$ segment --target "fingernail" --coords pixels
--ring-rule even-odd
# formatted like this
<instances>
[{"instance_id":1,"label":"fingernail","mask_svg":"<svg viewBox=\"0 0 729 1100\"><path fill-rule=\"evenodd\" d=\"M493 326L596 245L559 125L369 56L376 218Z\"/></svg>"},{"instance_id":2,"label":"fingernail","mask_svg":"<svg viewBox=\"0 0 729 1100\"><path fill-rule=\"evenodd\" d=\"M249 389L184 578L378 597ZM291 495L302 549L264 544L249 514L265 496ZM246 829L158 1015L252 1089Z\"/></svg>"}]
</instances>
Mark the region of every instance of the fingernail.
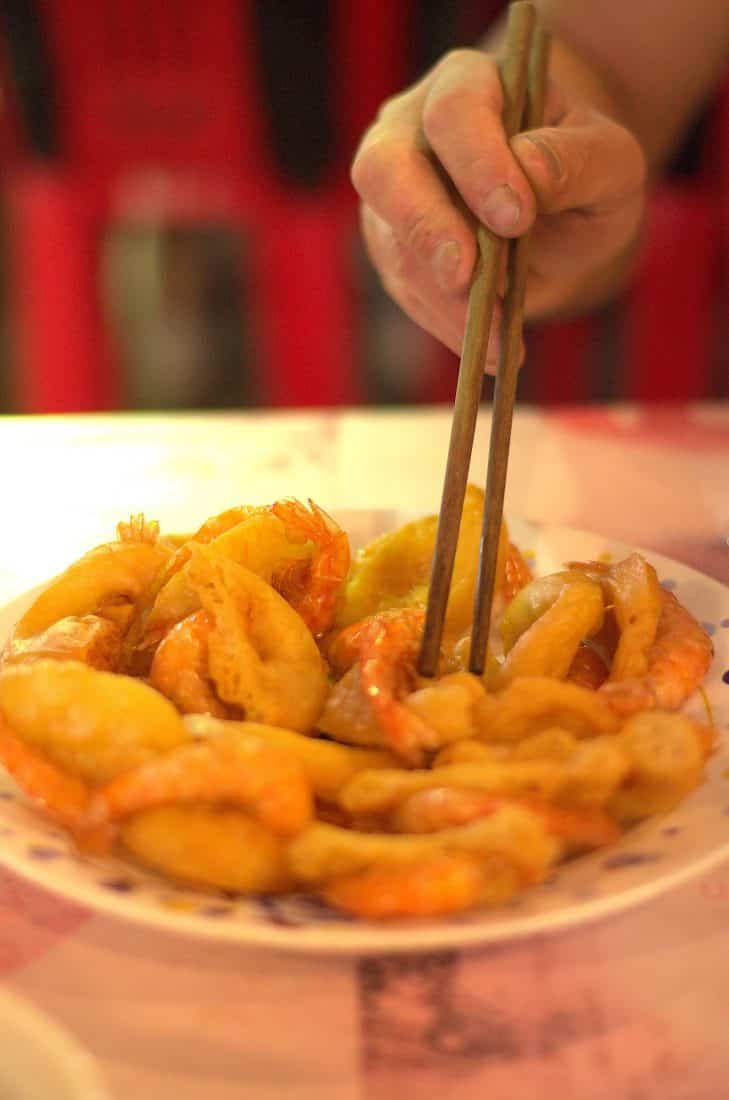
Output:
<instances>
[{"instance_id":1,"label":"fingernail","mask_svg":"<svg viewBox=\"0 0 729 1100\"><path fill-rule=\"evenodd\" d=\"M560 183L563 177L563 168L562 163L552 146L547 142L539 138L529 136L521 139L528 143L541 154L541 158L548 175L554 183Z\"/></svg>"},{"instance_id":2,"label":"fingernail","mask_svg":"<svg viewBox=\"0 0 729 1100\"><path fill-rule=\"evenodd\" d=\"M506 234L513 231L519 219L521 210L521 204L518 196L509 185L499 185L490 192L486 199L482 209L482 221L497 234Z\"/></svg>"},{"instance_id":3,"label":"fingernail","mask_svg":"<svg viewBox=\"0 0 729 1100\"><path fill-rule=\"evenodd\" d=\"M460 260L461 251L457 241L448 241L440 244L433 255L432 265L436 280L442 290L449 290L454 287Z\"/></svg>"}]
</instances>

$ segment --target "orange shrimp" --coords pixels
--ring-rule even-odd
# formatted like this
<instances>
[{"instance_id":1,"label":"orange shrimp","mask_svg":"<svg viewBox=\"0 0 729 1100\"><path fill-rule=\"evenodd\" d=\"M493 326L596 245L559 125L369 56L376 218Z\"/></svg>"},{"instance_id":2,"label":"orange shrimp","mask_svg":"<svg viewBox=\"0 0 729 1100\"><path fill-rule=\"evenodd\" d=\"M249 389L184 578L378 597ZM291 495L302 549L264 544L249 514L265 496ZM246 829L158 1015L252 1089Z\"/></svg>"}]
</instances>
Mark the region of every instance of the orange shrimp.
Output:
<instances>
[{"instance_id":1,"label":"orange shrimp","mask_svg":"<svg viewBox=\"0 0 729 1100\"><path fill-rule=\"evenodd\" d=\"M661 589L662 606L654 642L647 651L647 671L644 676L606 683L599 689L617 713L625 717L644 709L677 710L700 685L709 669L713 656L713 645L710 638L692 615L671 592Z\"/></svg>"},{"instance_id":2,"label":"orange shrimp","mask_svg":"<svg viewBox=\"0 0 729 1100\"><path fill-rule=\"evenodd\" d=\"M194 544L207 544L245 520L257 509L247 506L236 506L214 516L205 521L197 531L182 543L158 572L136 605L125 640L122 663L125 668L134 671L140 662L139 650L153 649L159 642L161 638L174 624L171 620L160 626L147 638L148 618L160 593L175 575L181 571L191 558ZM127 541L134 536L135 516L128 525L118 525L119 539L125 541L124 528L131 530L132 535L127 537Z\"/></svg>"},{"instance_id":3,"label":"orange shrimp","mask_svg":"<svg viewBox=\"0 0 729 1100\"><path fill-rule=\"evenodd\" d=\"M417 685L416 661L424 622L424 612L419 609L403 609L399 615L374 616L360 637L360 680L362 689L390 747L400 756L414 766L422 763L424 751L439 748L438 735L415 713L399 701L412 692Z\"/></svg>"},{"instance_id":4,"label":"orange shrimp","mask_svg":"<svg viewBox=\"0 0 729 1100\"><path fill-rule=\"evenodd\" d=\"M423 609L408 607L379 612L360 622L349 626L332 637L325 651L331 666L339 672L358 666L357 691L389 746L400 757L415 766L422 765L425 751L440 747L439 735L416 713L401 702L419 686L416 662L425 616ZM349 678L345 677L333 690L327 706L335 709L338 703L338 693L343 692Z\"/></svg>"},{"instance_id":5,"label":"orange shrimp","mask_svg":"<svg viewBox=\"0 0 729 1100\"><path fill-rule=\"evenodd\" d=\"M148 521L142 512L130 516L129 521L120 521L117 525L117 537L120 542L143 543L154 545L160 541L160 526L158 521Z\"/></svg>"},{"instance_id":6,"label":"orange shrimp","mask_svg":"<svg viewBox=\"0 0 729 1100\"><path fill-rule=\"evenodd\" d=\"M433 916L456 912L472 907L480 901L484 886L484 877L478 859L466 853L445 853L438 856L408 864L372 867L362 871L332 879L321 890L323 898L333 906L366 919L383 919L395 917Z\"/></svg>"},{"instance_id":7,"label":"orange shrimp","mask_svg":"<svg viewBox=\"0 0 729 1100\"><path fill-rule=\"evenodd\" d=\"M289 754L249 738L239 738L231 732L208 741L182 746L115 777L97 790L91 801L85 823L91 827L117 822L141 811L178 803L218 803L240 807L253 815L274 832L287 836L296 834L310 822L312 817L312 794L302 766Z\"/></svg>"},{"instance_id":8,"label":"orange shrimp","mask_svg":"<svg viewBox=\"0 0 729 1100\"><path fill-rule=\"evenodd\" d=\"M566 680L586 688L598 690L608 677L608 669L605 662L597 651L589 645L582 643L578 649L567 673Z\"/></svg>"},{"instance_id":9,"label":"orange shrimp","mask_svg":"<svg viewBox=\"0 0 729 1100\"><path fill-rule=\"evenodd\" d=\"M40 633L26 637L11 638L2 654L2 664L12 664L39 658L54 658L66 660L77 660L100 670L114 671L117 667L121 656L122 642L122 633L117 623L98 615L90 614L82 616L68 616L59 620Z\"/></svg>"},{"instance_id":10,"label":"orange shrimp","mask_svg":"<svg viewBox=\"0 0 729 1100\"><path fill-rule=\"evenodd\" d=\"M154 587L156 592L177 572L189 561L192 553L191 544L208 544L227 531L241 523L257 509L251 506L235 506L206 520L196 532L179 547L172 559L158 579Z\"/></svg>"},{"instance_id":11,"label":"orange shrimp","mask_svg":"<svg viewBox=\"0 0 729 1100\"><path fill-rule=\"evenodd\" d=\"M383 624L391 620L401 619L405 615L411 615L420 621L424 621L424 612L415 608L392 608L375 614L330 634L322 640L321 647L329 666L336 675L341 676L351 668L361 656L362 639L371 628L374 620Z\"/></svg>"},{"instance_id":12,"label":"orange shrimp","mask_svg":"<svg viewBox=\"0 0 729 1100\"><path fill-rule=\"evenodd\" d=\"M601 810L565 809L531 799L505 799L474 790L443 787L419 791L408 797L393 814L392 823L396 831L410 833L430 833L461 825L494 813L505 806L519 806L535 813L541 818L548 833L567 844L571 850L582 850L609 845L619 838L619 829L611 817Z\"/></svg>"},{"instance_id":13,"label":"orange shrimp","mask_svg":"<svg viewBox=\"0 0 729 1100\"><path fill-rule=\"evenodd\" d=\"M509 541L504 562L504 569L499 588L499 593L506 603L510 602L518 592L528 584L533 578L532 572L517 546Z\"/></svg>"},{"instance_id":14,"label":"orange shrimp","mask_svg":"<svg viewBox=\"0 0 729 1100\"><path fill-rule=\"evenodd\" d=\"M211 715L220 718L231 717L229 710L217 697L209 674L208 659L208 636L213 624L212 616L204 609L187 617L170 629L157 648L152 662L149 679L151 685L172 701L182 713Z\"/></svg>"},{"instance_id":15,"label":"orange shrimp","mask_svg":"<svg viewBox=\"0 0 729 1100\"><path fill-rule=\"evenodd\" d=\"M80 779L67 773L16 735L4 720L0 719L0 763L35 804L51 819L71 832L84 850L98 854L106 853L110 849L113 839L113 830L105 824L98 827L89 828L87 819L92 793L91 788Z\"/></svg>"},{"instance_id":16,"label":"orange shrimp","mask_svg":"<svg viewBox=\"0 0 729 1100\"><path fill-rule=\"evenodd\" d=\"M338 524L310 499L308 509L296 499L285 499L272 505L271 510L285 525L288 537L293 540L305 538L314 544L315 550L311 560L285 563L273 576L272 584L295 609L316 637L331 629L350 566L350 550L348 537Z\"/></svg>"}]
</instances>

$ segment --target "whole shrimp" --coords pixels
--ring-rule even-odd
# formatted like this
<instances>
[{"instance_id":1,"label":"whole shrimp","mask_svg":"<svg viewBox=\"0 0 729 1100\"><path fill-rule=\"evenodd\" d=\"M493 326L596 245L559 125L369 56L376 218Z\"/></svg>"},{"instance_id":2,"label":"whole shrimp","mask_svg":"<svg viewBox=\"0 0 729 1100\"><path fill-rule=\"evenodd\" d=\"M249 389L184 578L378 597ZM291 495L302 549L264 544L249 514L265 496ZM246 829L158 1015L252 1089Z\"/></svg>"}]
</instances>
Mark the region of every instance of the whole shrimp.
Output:
<instances>
[{"instance_id":1,"label":"whole shrimp","mask_svg":"<svg viewBox=\"0 0 729 1100\"><path fill-rule=\"evenodd\" d=\"M310 730L321 712L328 690L326 669L313 636L301 618L279 593L254 573L226 558L219 558L211 547L198 547L190 563L190 580L208 617L209 629L202 620L200 628L203 635L207 629L207 673L221 702L249 720L296 730Z\"/></svg>"},{"instance_id":2,"label":"whole shrimp","mask_svg":"<svg viewBox=\"0 0 729 1100\"><path fill-rule=\"evenodd\" d=\"M224 557L248 569L270 584L296 609L314 635L318 635L330 629L349 566L349 543L346 533L311 500L308 509L297 501L284 499L271 506L235 509L211 520L191 539L180 548L150 592L148 603L140 612L130 636L136 649L153 649L171 626L200 609L199 595L190 579L191 560L196 547L209 546L220 558Z\"/></svg>"},{"instance_id":3,"label":"whole shrimp","mask_svg":"<svg viewBox=\"0 0 729 1100\"><path fill-rule=\"evenodd\" d=\"M98 854L107 853L113 841L113 830L106 825L88 827L88 813L93 790L80 778L69 774L17 736L0 716L0 763L35 804L51 819L69 831L84 850Z\"/></svg>"},{"instance_id":4,"label":"whole shrimp","mask_svg":"<svg viewBox=\"0 0 729 1100\"><path fill-rule=\"evenodd\" d=\"M440 830L466 824L508 805L522 806L541 817L548 833L566 844L571 852L609 845L618 839L620 831L613 819L602 810L564 808L527 798L499 798L482 791L448 787L436 787L413 793L392 814L391 824L398 833L436 833Z\"/></svg>"},{"instance_id":5,"label":"whole shrimp","mask_svg":"<svg viewBox=\"0 0 729 1100\"><path fill-rule=\"evenodd\" d=\"M504 556L503 571L497 592L504 604L508 604L532 579L532 572L518 547L513 542L508 541Z\"/></svg>"},{"instance_id":6,"label":"whole shrimp","mask_svg":"<svg viewBox=\"0 0 729 1100\"><path fill-rule=\"evenodd\" d=\"M419 684L415 665L424 621L424 611L413 607L383 612L349 628L336 639L329 651L329 659L337 668L357 657L348 675L357 674L356 682L359 705L370 717L381 732L382 742L403 759L416 766L423 761L425 751L440 747L440 736L416 712L405 705L404 700ZM350 682L346 676L332 691L318 725L324 731L342 732L338 712L343 706L351 720L354 716Z\"/></svg>"},{"instance_id":7,"label":"whole shrimp","mask_svg":"<svg viewBox=\"0 0 729 1100\"><path fill-rule=\"evenodd\" d=\"M295 499L287 499L273 504L272 511L284 524L290 538L305 538L313 544L314 552L309 560L304 563L295 562L286 564L273 572L272 583L303 619L314 636L324 635L332 627L350 564L350 550L348 537L335 521L310 499L307 508Z\"/></svg>"},{"instance_id":8,"label":"whole shrimp","mask_svg":"<svg viewBox=\"0 0 729 1100\"><path fill-rule=\"evenodd\" d=\"M245 810L274 832L287 836L294 836L312 820L311 789L302 767L292 755L254 739L237 737L232 731L212 740L185 745L118 776L95 790L82 823L91 828L117 823L137 813L168 805L191 803L224 804Z\"/></svg>"},{"instance_id":9,"label":"whole shrimp","mask_svg":"<svg viewBox=\"0 0 729 1100\"><path fill-rule=\"evenodd\" d=\"M673 593L661 589L662 604L655 637L646 654L647 671L643 676L604 683L599 690L618 714L628 716L639 711L653 708L672 710L679 709L700 685L709 669L713 656L713 645L710 638L689 611L681 605Z\"/></svg>"},{"instance_id":10,"label":"whole shrimp","mask_svg":"<svg viewBox=\"0 0 729 1100\"><path fill-rule=\"evenodd\" d=\"M397 917L418 917L444 915L470 909L481 901L484 890L484 871L478 859L468 853L444 853L397 867L388 866L372 867L355 873L334 878L321 889L322 896L332 906L363 918L376 920Z\"/></svg>"},{"instance_id":11,"label":"whole shrimp","mask_svg":"<svg viewBox=\"0 0 729 1100\"><path fill-rule=\"evenodd\" d=\"M626 717L641 710L654 709L674 710L679 708L700 685L709 669L714 653L711 640L692 614L679 602L675 595L660 586L654 571L637 553L612 566L602 562L570 563L570 570L579 570L602 583L610 600L614 603L619 633L608 681L599 688L600 693L620 716Z\"/></svg>"},{"instance_id":12,"label":"whole shrimp","mask_svg":"<svg viewBox=\"0 0 729 1100\"><path fill-rule=\"evenodd\" d=\"M0 673L0 713L17 736L30 746L42 752L52 763L90 783L102 781L189 740L180 716L171 703L153 688L137 679L93 668L79 661L38 658L32 661L6 665Z\"/></svg>"},{"instance_id":13,"label":"whole shrimp","mask_svg":"<svg viewBox=\"0 0 729 1100\"><path fill-rule=\"evenodd\" d=\"M159 542L133 541L120 541L105 544L91 551L50 582L17 624L13 633L13 639L23 639L40 634L62 619L97 614L107 605L117 608L121 602L131 605L141 597L171 554L170 549Z\"/></svg>"},{"instance_id":14,"label":"whole shrimp","mask_svg":"<svg viewBox=\"0 0 729 1100\"><path fill-rule=\"evenodd\" d=\"M208 638L213 625L213 619L207 611L200 610L185 618L170 629L157 648L152 663L149 676L150 684L173 702L183 714L205 714L220 718L230 717L229 709L218 699L209 673L208 654Z\"/></svg>"},{"instance_id":15,"label":"whole shrimp","mask_svg":"<svg viewBox=\"0 0 729 1100\"><path fill-rule=\"evenodd\" d=\"M7 665L43 658L52 658L80 661L96 669L111 671L115 670L120 660L123 639L120 627L113 621L98 615L67 616L35 635L11 638L3 651L0 664Z\"/></svg>"}]
</instances>

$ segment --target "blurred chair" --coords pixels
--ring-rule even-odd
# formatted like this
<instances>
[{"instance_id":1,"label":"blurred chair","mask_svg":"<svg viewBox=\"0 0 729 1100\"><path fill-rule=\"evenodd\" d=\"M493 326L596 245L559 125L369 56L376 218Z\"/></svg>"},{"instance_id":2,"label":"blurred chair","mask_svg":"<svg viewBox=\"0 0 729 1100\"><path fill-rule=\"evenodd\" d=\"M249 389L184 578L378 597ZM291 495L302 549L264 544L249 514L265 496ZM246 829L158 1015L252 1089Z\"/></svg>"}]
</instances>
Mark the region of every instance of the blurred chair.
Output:
<instances>
[{"instance_id":1,"label":"blurred chair","mask_svg":"<svg viewBox=\"0 0 729 1100\"><path fill-rule=\"evenodd\" d=\"M315 187L301 188L283 178L272 156L255 45L255 5L244 0L218 0L213 4L110 0L87 6L72 0L8 0L9 42L22 33L26 61L29 40L46 75L44 93L53 107L41 142L26 132L26 150L11 160L4 174L18 363L17 404L23 412L47 412L112 408L124 403L118 360L101 302L100 259L108 229L121 223L200 226L225 224L245 231L252 249L249 308L259 337L261 372L257 387L262 402L275 405L327 405L359 401L364 389L354 362L358 323L351 251L356 234L356 202L347 177L348 156ZM405 82L407 5L401 5L400 23L383 5L333 4L338 123L350 147L383 98Z\"/></svg>"}]
</instances>

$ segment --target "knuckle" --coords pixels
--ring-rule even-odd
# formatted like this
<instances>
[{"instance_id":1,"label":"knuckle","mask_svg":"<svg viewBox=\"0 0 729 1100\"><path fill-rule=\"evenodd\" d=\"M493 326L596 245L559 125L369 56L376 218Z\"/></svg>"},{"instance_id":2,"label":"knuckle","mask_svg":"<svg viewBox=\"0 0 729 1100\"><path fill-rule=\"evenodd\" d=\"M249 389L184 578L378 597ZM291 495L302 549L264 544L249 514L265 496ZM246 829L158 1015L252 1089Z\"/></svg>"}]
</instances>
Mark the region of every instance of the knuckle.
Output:
<instances>
[{"instance_id":1,"label":"knuckle","mask_svg":"<svg viewBox=\"0 0 729 1100\"><path fill-rule=\"evenodd\" d=\"M453 83L446 86L435 86L427 98L422 111L422 125L426 138L431 146L437 146L444 136L452 131L454 119L468 116L473 96L471 90L462 84Z\"/></svg>"},{"instance_id":2,"label":"knuckle","mask_svg":"<svg viewBox=\"0 0 729 1100\"><path fill-rule=\"evenodd\" d=\"M365 136L353 160L350 171L350 178L355 189L364 200L378 194L387 184L394 174L402 167L403 153L396 142L387 136L383 136L378 126L374 126Z\"/></svg>"},{"instance_id":3,"label":"knuckle","mask_svg":"<svg viewBox=\"0 0 729 1100\"><path fill-rule=\"evenodd\" d=\"M384 266L389 278L399 285L404 284L408 279L410 267L407 251L401 242L392 235L384 250Z\"/></svg>"},{"instance_id":4,"label":"knuckle","mask_svg":"<svg viewBox=\"0 0 729 1100\"><path fill-rule=\"evenodd\" d=\"M487 55L478 50L465 47L457 47L449 50L444 54L436 65L434 70L437 75L449 74L454 71L459 73L492 60Z\"/></svg>"},{"instance_id":5,"label":"knuckle","mask_svg":"<svg viewBox=\"0 0 729 1100\"><path fill-rule=\"evenodd\" d=\"M485 106L493 108L496 116L500 112L502 96L498 70L492 58L476 50L458 49L448 53L438 66L424 103L422 115L422 126L427 139L431 142L437 142L453 128L454 119L467 118L471 112L481 112Z\"/></svg>"},{"instance_id":6,"label":"knuckle","mask_svg":"<svg viewBox=\"0 0 729 1100\"><path fill-rule=\"evenodd\" d=\"M407 250L415 256L427 262L440 238L438 224L431 211L422 211L418 210L412 212L403 225L401 237L402 243Z\"/></svg>"},{"instance_id":7,"label":"knuckle","mask_svg":"<svg viewBox=\"0 0 729 1100\"><path fill-rule=\"evenodd\" d=\"M400 284L405 283L412 278L416 265L414 258L405 245L394 233L390 226L378 219L375 224L363 223L365 230L365 239L373 262L383 276Z\"/></svg>"}]
</instances>

